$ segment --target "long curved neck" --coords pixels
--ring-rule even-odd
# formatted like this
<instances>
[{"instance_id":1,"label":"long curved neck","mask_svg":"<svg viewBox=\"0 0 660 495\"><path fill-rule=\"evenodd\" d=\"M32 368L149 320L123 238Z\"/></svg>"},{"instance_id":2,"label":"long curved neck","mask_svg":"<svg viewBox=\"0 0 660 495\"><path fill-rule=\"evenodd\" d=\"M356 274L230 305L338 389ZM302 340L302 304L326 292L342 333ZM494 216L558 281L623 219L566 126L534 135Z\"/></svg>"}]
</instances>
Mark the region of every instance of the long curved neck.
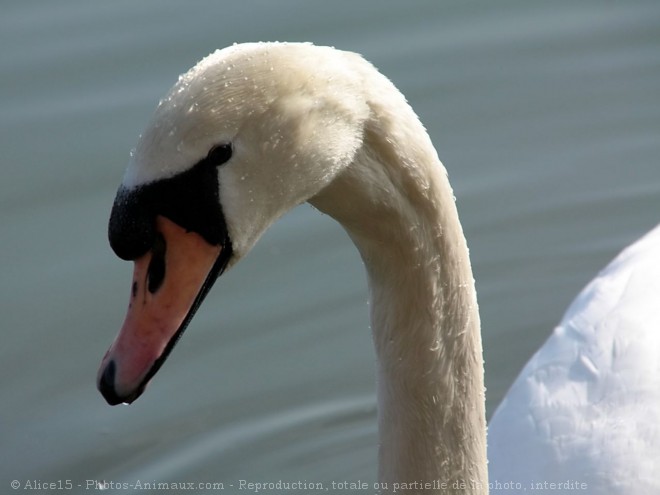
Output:
<instances>
[{"instance_id":1,"label":"long curved neck","mask_svg":"<svg viewBox=\"0 0 660 495\"><path fill-rule=\"evenodd\" d=\"M402 103L389 120L386 109L379 109L379 119L365 129L363 148L355 162L340 174L329 187L310 202L343 224L358 248L367 268L371 293L373 337L377 356L379 419L379 479L391 492L399 482L398 493L487 493L486 431L482 352L479 317L468 251L445 170L421 125L410 109ZM408 119L402 119L402 112L408 112Z\"/></svg>"}]
</instances>

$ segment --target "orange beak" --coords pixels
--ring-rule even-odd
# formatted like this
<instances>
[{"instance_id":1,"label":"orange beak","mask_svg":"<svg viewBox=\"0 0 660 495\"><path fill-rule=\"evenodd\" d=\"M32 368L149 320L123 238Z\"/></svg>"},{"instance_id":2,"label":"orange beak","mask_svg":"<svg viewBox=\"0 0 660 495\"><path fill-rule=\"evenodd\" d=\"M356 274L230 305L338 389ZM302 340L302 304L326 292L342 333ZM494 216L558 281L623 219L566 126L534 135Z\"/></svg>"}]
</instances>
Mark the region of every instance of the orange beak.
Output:
<instances>
[{"instance_id":1,"label":"orange beak","mask_svg":"<svg viewBox=\"0 0 660 495\"><path fill-rule=\"evenodd\" d=\"M131 295L127 314L120 332L102 360L97 379L98 388L109 404L129 403L135 400L144 390L147 384L163 363L223 267L221 261L222 246L210 245L201 235L186 230L163 216L158 216L156 220L157 240L151 250L135 261Z\"/></svg>"}]
</instances>

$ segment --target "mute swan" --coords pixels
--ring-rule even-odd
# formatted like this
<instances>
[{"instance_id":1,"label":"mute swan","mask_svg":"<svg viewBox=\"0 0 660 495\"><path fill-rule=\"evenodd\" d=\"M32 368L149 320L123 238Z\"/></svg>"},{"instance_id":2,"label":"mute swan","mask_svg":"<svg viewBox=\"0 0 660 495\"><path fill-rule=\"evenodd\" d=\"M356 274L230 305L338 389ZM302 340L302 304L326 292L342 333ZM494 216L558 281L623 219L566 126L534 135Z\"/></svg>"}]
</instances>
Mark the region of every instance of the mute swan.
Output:
<instances>
[{"instance_id":1,"label":"mute swan","mask_svg":"<svg viewBox=\"0 0 660 495\"><path fill-rule=\"evenodd\" d=\"M658 470L660 459L660 337L660 225L622 252L585 287L571 305L553 334L528 362L491 418L488 431L488 453L491 484L515 480L523 487L538 486L538 482L555 482L569 491L598 494L660 493Z\"/></svg>"},{"instance_id":2,"label":"mute swan","mask_svg":"<svg viewBox=\"0 0 660 495\"><path fill-rule=\"evenodd\" d=\"M110 245L119 257L135 262L129 310L119 334L104 357L98 375L98 388L110 404L134 402L165 360L218 275L245 256L266 228L287 211L306 200L344 225L364 260L369 280L374 347L376 352L379 440L379 481L390 490L405 493L487 493L486 428L480 321L468 251L445 170L417 116L389 80L358 55L308 44L261 43L236 45L213 53L184 74L160 103L131 157L111 213L109 232ZM577 419L570 409L550 424L509 425L510 418L529 417L524 405L513 402L537 391L530 404L540 415L551 401L521 378L496 416L493 454L532 462L502 445L512 437L523 446L523 428L541 430L552 447L571 446L548 435L571 431L561 418ZM589 338L574 329L570 318L548 344L562 349L564 362L573 363L567 371L544 371L540 361L553 361L545 349L525 371L541 382L547 375L559 381L578 378L563 405L569 406L570 394L599 398L585 383L606 373L598 357L580 351L580 340ZM648 386L657 368L651 359L645 361L647 378L635 398L658 394ZM631 344L644 347L644 341L619 341L608 358L625 355ZM598 461L608 449L595 444L591 459ZM594 407L587 419L594 432L599 414ZM628 379L610 370L609 381ZM511 480L497 470L497 482ZM617 444L619 454L627 448Z\"/></svg>"}]
</instances>

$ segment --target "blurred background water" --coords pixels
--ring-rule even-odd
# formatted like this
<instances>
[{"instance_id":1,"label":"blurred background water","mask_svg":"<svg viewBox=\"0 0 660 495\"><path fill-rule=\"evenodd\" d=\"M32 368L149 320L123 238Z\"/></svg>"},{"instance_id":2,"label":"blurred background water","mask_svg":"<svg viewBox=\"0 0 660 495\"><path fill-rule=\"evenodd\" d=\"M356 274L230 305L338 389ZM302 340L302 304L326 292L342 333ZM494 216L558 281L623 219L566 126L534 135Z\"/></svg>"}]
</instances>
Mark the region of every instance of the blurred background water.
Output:
<instances>
[{"instance_id":1,"label":"blurred background water","mask_svg":"<svg viewBox=\"0 0 660 495\"><path fill-rule=\"evenodd\" d=\"M358 254L340 227L305 205L278 222L243 262L221 278L163 369L140 400L129 407L108 407L95 389L96 367L124 319L132 266L115 258L106 241L107 217L129 153L157 102L178 76L206 54L234 42L266 40L311 41L361 53L394 81L420 115L448 169L471 250L482 316L489 416L526 360L548 335L575 294L615 253L660 222L660 3L653 1L400 1L323 2L293 1L216 2L216 1L4 1L0 21L0 161L4 178L0 184L0 309L3 343L0 349L0 489L7 492L11 480L73 481L73 492L85 492L86 480L223 482L228 492L237 480L375 481L377 444L373 353L370 337L365 276Z\"/></svg>"}]
</instances>

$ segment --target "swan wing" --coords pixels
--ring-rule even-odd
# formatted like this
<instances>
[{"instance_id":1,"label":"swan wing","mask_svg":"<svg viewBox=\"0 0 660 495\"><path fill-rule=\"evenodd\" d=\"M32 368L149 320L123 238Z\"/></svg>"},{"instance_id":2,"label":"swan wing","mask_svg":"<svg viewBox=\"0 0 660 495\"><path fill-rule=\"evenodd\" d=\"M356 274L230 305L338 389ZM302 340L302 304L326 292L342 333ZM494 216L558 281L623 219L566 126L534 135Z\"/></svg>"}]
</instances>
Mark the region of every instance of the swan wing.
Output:
<instances>
[{"instance_id":1,"label":"swan wing","mask_svg":"<svg viewBox=\"0 0 660 495\"><path fill-rule=\"evenodd\" d=\"M491 484L510 482L521 491L539 488L550 483L585 483L579 489L581 493L615 494L644 493L660 493L660 478L658 471L660 452L660 225L619 255L585 287L568 309L561 322L547 341L528 362L495 412L489 426L488 451Z\"/></svg>"}]
</instances>

